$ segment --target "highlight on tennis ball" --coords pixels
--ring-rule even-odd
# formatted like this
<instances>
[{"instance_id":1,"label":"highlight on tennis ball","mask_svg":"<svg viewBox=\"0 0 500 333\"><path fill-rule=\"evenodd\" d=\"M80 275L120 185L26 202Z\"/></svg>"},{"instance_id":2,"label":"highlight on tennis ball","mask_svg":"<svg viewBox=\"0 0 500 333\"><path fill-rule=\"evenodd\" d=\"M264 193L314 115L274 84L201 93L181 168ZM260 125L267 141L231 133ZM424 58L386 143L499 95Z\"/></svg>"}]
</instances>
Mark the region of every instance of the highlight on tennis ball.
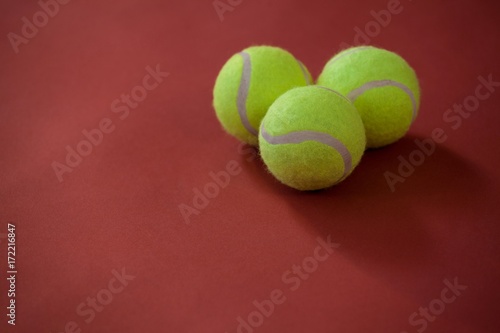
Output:
<instances>
[{"instance_id":1,"label":"highlight on tennis ball","mask_svg":"<svg viewBox=\"0 0 500 333\"><path fill-rule=\"evenodd\" d=\"M310 86L295 88L290 90L277 99L269 109L261 124L259 139L259 145L262 158L270 172L281 182L293 188L300 190L317 190L329 187L343 181L354 169L360 161L366 147L365 131L359 114L350 101L344 96L337 92L321 86Z\"/></svg>"},{"instance_id":2,"label":"highlight on tennis ball","mask_svg":"<svg viewBox=\"0 0 500 333\"><path fill-rule=\"evenodd\" d=\"M404 136L417 116L420 104L420 91L418 79L412 67L401 57L397 54L386 50L370 46L360 46L344 50L328 61L318 79L317 84L333 89L345 95L352 101L359 112L365 126L368 148L378 148L392 143Z\"/></svg>"},{"instance_id":3,"label":"highlight on tennis ball","mask_svg":"<svg viewBox=\"0 0 500 333\"><path fill-rule=\"evenodd\" d=\"M273 102L281 95L292 88L304 86L311 84L313 80L307 68L289 52L281 48L269 46L254 46L246 49L232 56L222 68L217 78L213 92L213 105L218 119L227 132L242 141L254 146L258 146L258 130L262 119Z\"/></svg>"}]
</instances>

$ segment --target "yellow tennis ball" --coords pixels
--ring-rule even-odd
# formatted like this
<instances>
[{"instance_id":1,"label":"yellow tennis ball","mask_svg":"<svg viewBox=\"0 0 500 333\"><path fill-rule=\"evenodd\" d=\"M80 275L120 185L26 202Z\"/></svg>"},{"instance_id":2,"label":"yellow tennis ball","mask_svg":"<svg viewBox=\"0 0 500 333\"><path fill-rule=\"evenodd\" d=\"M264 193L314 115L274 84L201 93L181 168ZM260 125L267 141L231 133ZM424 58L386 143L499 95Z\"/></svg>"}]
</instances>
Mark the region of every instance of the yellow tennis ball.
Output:
<instances>
[{"instance_id":1,"label":"yellow tennis ball","mask_svg":"<svg viewBox=\"0 0 500 333\"><path fill-rule=\"evenodd\" d=\"M213 95L213 105L217 116L224 129L230 134L242 141L255 146L258 144L258 129L262 119L273 102L281 95L292 88L307 85L312 82L312 78L305 66L290 53L280 48L268 46L254 46L232 56L223 67L216 80Z\"/></svg>"},{"instance_id":2,"label":"yellow tennis ball","mask_svg":"<svg viewBox=\"0 0 500 333\"><path fill-rule=\"evenodd\" d=\"M404 59L395 53L382 49L369 46L361 46L344 50L332 58L326 65L318 79L317 84L333 89L347 96L354 104L361 116L366 130L367 148L377 148L393 143L405 135L418 113L420 102L420 91L418 79L414 71Z\"/></svg>"},{"instance_id":3,"label":"yellow tennis ball","mask_svg":"<svg viewBox=\"0 0 500 333\"><path fill-rule=\"evenodd\" d=\"M360 161L366 146L365 130L358 112L349 100L339 93L324 87L316 86L309 86L292 89L280 97L275 101L262 121L259 138L259 145L262 158L271 173L281 182L293 188L300 190L316 190L329 187L342 181L350 174Z\"/></svg>"}]
</instances>

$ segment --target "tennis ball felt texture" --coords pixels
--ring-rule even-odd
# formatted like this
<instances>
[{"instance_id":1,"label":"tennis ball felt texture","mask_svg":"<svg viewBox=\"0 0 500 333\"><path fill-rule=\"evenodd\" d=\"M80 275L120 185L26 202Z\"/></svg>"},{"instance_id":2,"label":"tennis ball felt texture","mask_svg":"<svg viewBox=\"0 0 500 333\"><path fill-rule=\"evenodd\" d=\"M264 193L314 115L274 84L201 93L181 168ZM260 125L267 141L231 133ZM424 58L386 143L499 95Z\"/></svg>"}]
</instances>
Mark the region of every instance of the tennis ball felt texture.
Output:
<instances>
[{"instance_id":1,"label":"tennis ball felt texture","mask_svg":"<svg viewBox=\"0 0 500 333\"><path fill-rule=\"evenodd\" d=\"M307 86L293 89L287 92L275 101L262 121L259 136L259 145L262 158L271 173L281 182L293 188L300 190L316 190L326 188L338 183L345 179L359 163L366 147L365 131L359 113L348 99L339 93L320 86Z\"/></svg>"},{"instance_id":2,"label":"tennis ball felt texture","mask_svg":"<svg viewBox=\"0 0 500 333\"><path fill-rule=\"evenodd\" d=\"M365 126L368 148L377 148L393 143L405 135L417 115L420 104L420 90L418 80L414 71L404 59L395 53L382 49L369 46L361 46L345 50L336 55L327 63L318 79L317 84L336 90L349 98L358 110Z\"/></svg>"},{"instance_id":3,"label":"tennis ball felt texture","mask_svg":"<svg viewBox=\"0 0 500 333\"><path fill-rule=\"evenodd\" d=\"M282 94L295 87L306 86L312 82L312 78L305 66L290 53L280 48L268 46L254 46L232 56L223 67L216 80L213 95L213 105L217 116L224 129L230 134L242 141L255 146L258 144L258 129L262 119L273 102Z\"/></svg>"}]
</instances>

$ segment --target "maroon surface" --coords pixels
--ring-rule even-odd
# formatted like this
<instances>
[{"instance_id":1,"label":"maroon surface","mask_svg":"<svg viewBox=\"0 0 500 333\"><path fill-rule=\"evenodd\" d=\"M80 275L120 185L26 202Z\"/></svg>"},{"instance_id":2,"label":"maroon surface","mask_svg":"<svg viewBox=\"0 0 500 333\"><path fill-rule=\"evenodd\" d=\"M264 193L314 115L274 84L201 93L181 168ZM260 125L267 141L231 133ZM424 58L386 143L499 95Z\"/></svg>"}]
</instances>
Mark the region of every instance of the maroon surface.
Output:
<instances>
[{"instance_id":1,"label":"maroon surface","mask_svg":"<svg viewBox=\"0 0 500 333\"><path fill-rule=\"evenodd\" d=\"M212 1L73 1L59 7L59 12L15 53L7 34L21 34L24 15L31 20L40 7L36 1L4 1L0 5L1 29L5 37L1 43L0 156L0 236L5 237L8 221L16 225L16 326L7 325L7 239L0 238L0 328L16 332L237 332L238 317L259 321L254 302L274 298L280 303L254 332L498 332L500 193L499 149L498 140L500 87L477 90L485 96L475 111L459 116L449 113L454 104L473 103L480 76L500 82L499 7L495 1L402 1L387 25L374 24L373 13L388 9L388 1L236 1L220 20ZM373 35L366 42L398 52L418 71L423 93L420 114L407 137L385 149L369 151L351 177L337 187L322 192L302 193L283 187L267 173L261 161L221 130L211 107L211 90L218 71L230 55L252 44L274 44L290 50L317 76L325 62L343 45L353 43L356 27ZM85 138L81 131L100 127L113 131L59 181L53 169L53 162L65 163L67 145L73 149ZM426 140L440 127L447 138L392 191L383 174L399 172L400 159L418 158L416 140ZM230 182L185 222L179 207L183 204L193 206L196 190L212 182L211 173L219 173L229 166L233 172ZM127 106L113 101L142 83L148 67L157 67L170 74L126 115ZM339 246L328 256L316 241L329 237ZM288 271L304 262L312 272L301 280ZM447 288L445 280L467 286L455 296ZM86 302L97 294L106 305L93 310ZM122 272L135 278L122 283L114 277ZM432 305L427 320L419 312ZM316 253L321 262L306 259Z\"/></svg>"}]
</instances>

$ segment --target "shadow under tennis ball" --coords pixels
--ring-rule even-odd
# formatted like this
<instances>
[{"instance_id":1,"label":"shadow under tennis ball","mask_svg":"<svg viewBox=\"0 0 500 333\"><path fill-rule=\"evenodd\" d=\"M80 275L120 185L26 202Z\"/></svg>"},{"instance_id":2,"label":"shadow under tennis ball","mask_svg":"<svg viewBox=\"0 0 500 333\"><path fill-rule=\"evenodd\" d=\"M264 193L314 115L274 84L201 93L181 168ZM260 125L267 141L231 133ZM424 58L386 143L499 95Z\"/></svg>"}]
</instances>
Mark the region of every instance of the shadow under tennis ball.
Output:
<instances>
[{"instance_id":1,"label":"shadow under tennis ball","mask_svg":"<svg viewBox=\"0 0 500 333\"><path fill-rule=\"evenodd\" d=\"M480 202L480 194L487 182L474 164L440 145L436 145L434 151L401 182L397 183L393 192L388 184L384 173L391 171L396 174L400 162L399 155L406 156L416 149L415 139L424 140L425 138L406 137L396 143L385 148L367 151L360 164L348 178L339 185L321 191L303 192L292 189L278 182L266 169L260 158L248 163L242 162L243 169L252 179L256 187L264 191L273 192L289 204L297 222L306 224L312 232L320 235L331 234L340 243L344 243L343 250L346 254L363 259L371 258L376 262L384 262L395 265L424 263L432 255L433 245L423 224L430 219L439 219L439 216L428 215L438 211L443 217Z\"/></svg>"}]
</instances>

